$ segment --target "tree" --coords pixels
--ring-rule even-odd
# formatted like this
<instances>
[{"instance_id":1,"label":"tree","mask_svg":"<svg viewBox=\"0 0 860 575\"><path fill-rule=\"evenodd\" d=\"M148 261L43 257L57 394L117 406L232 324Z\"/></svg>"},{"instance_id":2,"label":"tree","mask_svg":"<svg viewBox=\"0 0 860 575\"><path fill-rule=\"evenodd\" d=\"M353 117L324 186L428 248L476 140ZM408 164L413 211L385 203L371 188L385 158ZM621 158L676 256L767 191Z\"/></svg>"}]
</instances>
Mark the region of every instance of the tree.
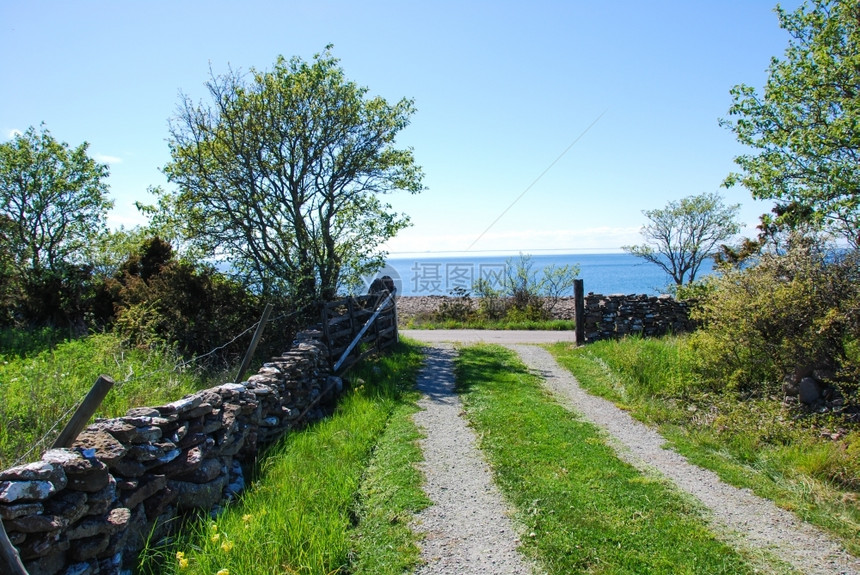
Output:
<instances>
[{"instance_id":1,"label":"tree","mask_svg":"<svg viewBox=\"0 0 860 575\"><path fill-rule=\"evenodd\" d=\"M206 83L213 103L209 106L192 104L186 96L171 126L171 162L164 168L170 181L179 187L174 194L161 193L160 206L169 208L184 226L186 236L208 255L228 259L232 267L261 293L288 295L298 302L333 298L342 282L342 269L361 275L379 268L385 259L378 246L408 224L408 218L394 212L379 196L397 189L415 193L422 189L422 171L414 162L412 150L394 148L395 136L407 126L414 109L413 100L403 99L392 105L381 97L367 98L367 89L347 80L328 47L309 63L295 57L287 61L280 56L271 71L251 71L249 80L233 70Z\"/></svg>"},{"instance_id":2,"label":"tree","mask_svg":"<svg viewBox=\"0 0 860 575\"><path fill-rule=\"evenodd\" d=\"M771 199L793 208L784 211L795 219L777 218L764 224L797 225L797 214L805 214L803 221L842 234L854 248L860 247L860 77L860 5L854 0L814 0L789 13L777 6L779 25L791 35L783 60L773 58L769 67L769 75L762 95L748 85L737 85L731 91L733 103L728 111L733 118L720 123L731 129L741 143L755 149L756 153L739 156L735 160L743 172L731 174L726 181L726 185L743 184L757 199Z\"/></svg>"},{"instance_id":3,"label":"tree","mask_svg":"<svg viewBox=\"0 0 860 575\"><path fill-rule=\"evenodd\" d=\"M77 334L86 330L84 320L92 293L91 269L87 264L87 246L106 228L106 214L113 204L107 197L107 186L103 181L108 175L108 167L88 157L86 141L72 150L68 144L58 142L43 125L38 131L33 127L0 146L0 281L0 323L7 325L33 324L38 325L68 326Z\"/></svg>"},{"instance_id":4,"label":"tree","mask_svg":"<svg viewBox=\"0 0 860 575\"><path fill-rule=\"evenodd\" d=\"M93 160L87 154L88 145L86 141L72 150L66 143L57 142L47 129L30 127L25 133L17 135L9 142L0 144L0 217L5 223L0 238L17 272L28 276L45 271L58 271L64 264L81 263L84 247L105 228L106 214L113 204L107 197L107 186L103 180L109 175L108 167Z\"/></svg>"},{"instance_id":5,"label":"tree","mask_svg":"<svg viewBox=\"0 0 860 575\"><path fill-rule=\"evenodd\" d=\"M739 232L741 226L736 220L740 208L739 204L728 206L724 205L721 197L715 193L706 193L669 202L665 208L642 211L650 222L642 228L641 233L647 242L639 245L623 246L623 250L657 265L670 275L677 286L693 283L703 262L717 252L718 246Z\"/></svg>"}]
</instances>

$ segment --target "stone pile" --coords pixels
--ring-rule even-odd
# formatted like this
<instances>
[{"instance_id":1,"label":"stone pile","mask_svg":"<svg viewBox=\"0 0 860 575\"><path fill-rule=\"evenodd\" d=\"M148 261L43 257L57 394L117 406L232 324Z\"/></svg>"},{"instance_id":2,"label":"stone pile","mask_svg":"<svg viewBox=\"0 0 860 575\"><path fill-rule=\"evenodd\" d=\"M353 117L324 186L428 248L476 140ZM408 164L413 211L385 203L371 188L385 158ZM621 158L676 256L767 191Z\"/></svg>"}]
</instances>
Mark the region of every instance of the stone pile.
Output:
<instances>
[{"instance_id":1,"label":"stone pile","mask_svg":"<svg viewBox=\"0 0 860 575\"><path fill-rule=\"evenodd\" d=\"M318 331L301 332L290 350L263 365L257 373L241 384L230 383L204 390L167 405L131 409L124 417L98 421L84 430L70 449L51 449L39 461L0 472L0 516L30 575L95 575L120 573L124 562L132 562L148 537L171 524L170 520L192 510L212 511L244 487L241 462L253 459L259 445L269 443L291 428L323 416L325 407L344 388L341 379L330 375L328 352Z\"/></svg>"}]
</instances>

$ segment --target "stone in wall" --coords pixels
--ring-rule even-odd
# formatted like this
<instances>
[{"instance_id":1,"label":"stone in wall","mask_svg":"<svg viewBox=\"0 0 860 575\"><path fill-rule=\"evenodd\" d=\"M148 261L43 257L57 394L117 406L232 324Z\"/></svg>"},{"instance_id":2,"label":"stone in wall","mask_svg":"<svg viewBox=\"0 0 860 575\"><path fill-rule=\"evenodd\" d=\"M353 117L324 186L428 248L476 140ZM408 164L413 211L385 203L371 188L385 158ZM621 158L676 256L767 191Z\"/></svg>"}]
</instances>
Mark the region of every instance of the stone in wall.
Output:
<instances>
[{"instance_id":1,"label":"stone in wall","mask_svg":"<svg viewBox=\"0 0 860 575\"><path fill-rule=\"evenodd\" d=\"M343 389L343 380L331 375L329 352L318 329L298 333L291 348L265 364L243 383L226 383L161 406L134 408L119 418L96 421L80 434L71 449L48 450L40 461L0 472L0 516L30 575L110 575L120 573L124 562L132 562L149 537L162 538L185 510L200 509L213 512L226 499L235 497L244 487L241 462L253 460L260 445L272 442L285 432L328 413L321 403L332 402Z\"/></svg>"}]
</instances>

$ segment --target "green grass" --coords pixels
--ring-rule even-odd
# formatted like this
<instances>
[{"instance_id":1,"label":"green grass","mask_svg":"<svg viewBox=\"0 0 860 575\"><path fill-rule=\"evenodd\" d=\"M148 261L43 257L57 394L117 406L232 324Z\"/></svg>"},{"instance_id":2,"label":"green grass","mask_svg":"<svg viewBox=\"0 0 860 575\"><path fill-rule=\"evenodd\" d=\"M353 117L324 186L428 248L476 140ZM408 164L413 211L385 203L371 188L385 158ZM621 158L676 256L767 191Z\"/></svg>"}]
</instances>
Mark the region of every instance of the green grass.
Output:
<instances>
[{"instance_id":1,"label":"green grass","mask_svg":"<svg viewBox=\"0 0 860 575\"><path fill-rule=\"evenodd\" d=\"M413 463L421 458L414 444L417 432L410 418L417 397L412 389L421 358L417 345L401 344L397 352L364 365L353 377L361 377L366 383L356 385L342 397L334 415L304 430L290 434L264 456L255 482L237 503L225 510L215 521L205 519L187 527L179 540L162 548L153 543L142 556L141 573L196 573L215 574L224 568L233 574L403 573L418 561L418 550L407 520L426 503Z\"/></svg>"},{"instance_id":2,"label":"green grass","mask_svg":"<svg viewBox=\"0 0 860 575\"><path fill-rule=\"evenodd\" d=\"M696 505L661 480L643 474L618 459L599 430L561 407L542 389L539 379L528 371L508 350L493 346L478 346L462 349L457 362L457 379L467 416L476 431L503 493L516 506L518 520L525 526L524 550L553 574L586 573L753 573L748 560L720 541L707 528Z\"/></svg>"},{"instance_id":3,"label":"green grass","mask_svg":"<svg viewBox=\"0 0 860 575\"><path fill-rule=\"evenodd\" d=\"M698 380L693 367L695 359L684 338L669 337L649 340L630 338L619 341L605 341L578 348L560 344L549 348L559 362L574 374L585 389L611 400L640 420L656 427L672 446L694 463L715 471L723 480L740 487L748 488L829 532L843 542L850 552L860 553L860 429L845 429L844 424L822 416L799 418L776 397L739 397L714 383Z\"/></svg>"},{"instance_id":4,"label":"green grass","mask_svg":"<svg viewBox=\"0 0 860 575\"><path fill-rule=\"evenodd\" d=\"M23 358L43 350L50 349L61 343L70 339L68 331L55 328L44 327L44 328L26 330L7 328L0 328L0 362L12 358Z\"/></svg>"},{"instance_id":5,"label":"green grass","mask_svg":"<svg viewBox=\"0 0 860 575\"><path fill-rule=\"evenodd\" d=\"M100 374L110 375L117 382L96 413L95 417L115 417L124 414L131 407L157 404L174 400L187 393L210 386L210 381L189 371L178 373L173 369L180 358L168 350L139 350L126 348L116 335L105 333L45 346L38 341L26 348L26 352L4 348L6 354L0 357L0 447L0 470L9 467L22 457L28 460L36 459L53 441Z\"/></svg>"}]
</instances>

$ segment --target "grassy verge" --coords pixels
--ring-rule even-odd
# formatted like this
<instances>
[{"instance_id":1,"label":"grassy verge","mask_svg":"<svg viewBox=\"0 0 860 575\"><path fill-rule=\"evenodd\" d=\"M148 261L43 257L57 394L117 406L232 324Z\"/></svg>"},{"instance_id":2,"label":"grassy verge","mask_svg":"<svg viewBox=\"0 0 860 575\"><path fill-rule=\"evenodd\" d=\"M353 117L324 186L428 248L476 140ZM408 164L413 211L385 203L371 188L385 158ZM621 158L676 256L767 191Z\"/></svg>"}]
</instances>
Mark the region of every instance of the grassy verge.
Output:
<instances>
[{"instance_id":1,"label":"grassy verge","mask_svg":"<svg viewBox=\"0 0 860 575\"><path fill-rule=\"evenodd\" d=\"M208 387L210 380L189 371L178 373L173 369L180 358L167 350L138 350L125 348L118 337L110 333L93 335L84 339L61 341L53 346L30 346L23 352L20 346L3 348L6 354L0 357L0 469L5 469L27 454L39 441L44 440L28 457L37 458L43 448L51 443L101 373L110 375L117 383L96 413L96 417L115 417L124 414L130 407L156 404L174 400L197 389ZM48 347L39 352L38 347Z\"/></svg>"},{"instance_id":2,"label":"grassy verge","mask_svg":"<svg viewBox=\"0 0 860 575\"><path fill-rule=\"evenodd\" d=\"M326 574L337 573L400 573L417 562L418 552L406 518L426 504L418 473L411 464L421 458L412 441L417 433L410 419L416 397L412 389L421 357L417 346L402 344L397 353L378 359L351 376L362 378L366 383L355 385L341 400L334 416L301 431L289 435L265 455L256 480L238 503L228 508L214 521L206 519L188 526L179 539L166 547L151 546L142 556L140 573Z\"/></svg>"},{"instance_id":3,"label":"grassy verge","mask_svg":"<svg viewBox=\"0 0 860 575\"><path fill-rule=\"evenodd\" d=\"M747 488L833 534L855 555L860 552L860 430L841 429L839 423L822 416L796 417L777 397L741 398L697 380L692 368L694 359L683 338L643 339L631 338L616 342L599 342L578 349L562 344L549 347L557 360L575 375L583 387L616 403L640 420L657 427L670 444L692 462L715 471L726 482Z\"/></svg>"},{"instance_id":4,"label":"grassy verge","mask_svg":"<svg viewBox=\"0 0 860 575\"><path fill-rule=\"evenodd\" d=\"M518 520L527 527L524 548L551 573L753 573L746 559L714 537L698 514L698 507L660 480L646 476L619 460L596 427L576 418L552 400L542 388L539 381L508 351L492 345L463 348L457 361L457 378L467 415L479 436L481 445L495 471L498 484L517 509Z\"/></svg>"}]
</instances>

